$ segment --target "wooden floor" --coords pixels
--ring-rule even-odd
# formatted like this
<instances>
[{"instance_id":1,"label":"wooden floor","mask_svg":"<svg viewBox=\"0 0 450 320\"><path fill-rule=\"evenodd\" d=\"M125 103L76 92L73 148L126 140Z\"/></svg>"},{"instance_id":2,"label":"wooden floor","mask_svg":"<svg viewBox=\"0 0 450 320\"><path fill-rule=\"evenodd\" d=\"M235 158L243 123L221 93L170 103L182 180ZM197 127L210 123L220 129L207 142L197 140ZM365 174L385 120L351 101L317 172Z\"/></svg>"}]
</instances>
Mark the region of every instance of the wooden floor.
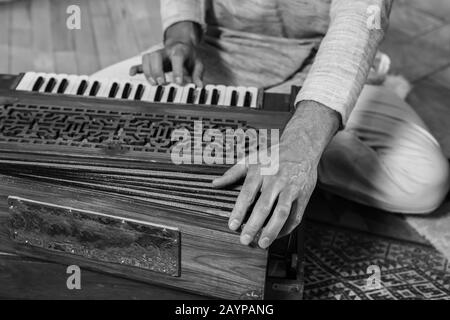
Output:
<instances>
[{"instance_id":1,"label":"wooden floor","mask_svg":"<svg viewBox=\"0 0 450 320\"><path fill-rule=\"evenodd\" d=\"M395 0L390 22L390 28L381 49L389 54L393 62L393 72L406 76L413 84L414 88L407 100L423 118L441 144L447 157L450 158L450 32L450 0Z\"/></svg>"},{"instance_id":2,"label":"wooden floor","mask_svg":"<svg viewBox=\"0 0 450 320\"><path fill-rule=\"evenodd\" d=\"M159 42L161 38L161 24L159 14L159 0L16 0L11 2L0 4L0 72L16 73L31 70L64 73L89 74L109 65L134 55ZM81 9L81 30L69 30L66 26L67 15L66 10L69 5L79 5Z\"/></svg>"}]
</instances>

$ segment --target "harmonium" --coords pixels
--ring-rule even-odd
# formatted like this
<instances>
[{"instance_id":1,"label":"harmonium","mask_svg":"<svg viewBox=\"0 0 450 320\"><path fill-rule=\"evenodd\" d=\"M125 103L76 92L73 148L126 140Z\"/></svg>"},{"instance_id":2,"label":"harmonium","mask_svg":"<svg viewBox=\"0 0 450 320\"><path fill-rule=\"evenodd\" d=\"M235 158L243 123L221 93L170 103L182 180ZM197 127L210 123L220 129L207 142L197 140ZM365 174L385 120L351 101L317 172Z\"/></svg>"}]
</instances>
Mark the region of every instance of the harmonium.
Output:
<instances>
[{"instance_id":1,"label":"harmonium","mask_svg":"<svg viewBox=\"0 0 450 320\"><path fill-rule=\"evenodd\" d=\"M209 128L221 132L254 129L283 129L293 112L292 105L298 88L293 88L291 94L268 93L254 88L213 85L197 88L191 85L180 87L175 85L155 86L136 80L105 79L83 76L29 72L18 75L0 75L0 253L0 298L33 298L48 297L46 290L55 290L55 298L64 297L65 279L56 284L53 280L69 276L57 274L60 267L74 265L110 284L144 286L145 297L178 297L234 299L301 299L303 285L302 232L300 227L290 235L279 239L266 251L256 245L244 246L239 243L239 232L229 230L227 221L240 189L239 183L224 189L212 188L212 179L223 174L230 164L174 163L170 153L176 142L171 137L175 129L195 134L196 123L201 123L200 135ZM92 299L99 290L94 276L90 276L89 281L82 284L84 293ZM96 284L97 288L90 291L89 286Z\"/></svg>"}]
</instances>

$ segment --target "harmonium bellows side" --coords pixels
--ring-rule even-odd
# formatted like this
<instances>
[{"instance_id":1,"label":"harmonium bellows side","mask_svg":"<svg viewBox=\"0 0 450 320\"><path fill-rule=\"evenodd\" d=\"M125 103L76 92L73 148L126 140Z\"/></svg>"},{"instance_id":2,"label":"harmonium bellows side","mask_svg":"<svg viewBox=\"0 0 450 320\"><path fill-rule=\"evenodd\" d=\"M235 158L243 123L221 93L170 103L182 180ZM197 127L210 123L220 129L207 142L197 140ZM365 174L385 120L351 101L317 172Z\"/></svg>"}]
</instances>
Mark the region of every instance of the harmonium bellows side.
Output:
<instances>
[{"instance_id":1,"label":"harmonium bellows side","mask_svg":"<svg viewBox=\"0 0 450 320\"><path fill-rule=\"evenodd\" d=\"M239 193L240 184L224 189L213 189L210 182L230 167L227 163L206 164L193 158L191 163L174 164L171 154L176 142L172 139L174 130L183 130L194 137L210 129L222 132L252 129L282 129L291 116L294 92L290 95L270 94L248 87L207 86L202 89L191 86L180 87L172 85L161 87L139 82L30 72L19 75L0 75L0 96L6 99L0 104L0 250L34 258L86 268L217 298L242 299L263 299L268 279L268 265L270 253L255 246L241 246L238 233L228 230L227 218ZM295 273L297 266L281 241L277 245L288 259L286 270L280 279L289 274L297 297L300 291Z\"/></svg>"}]
</instances>

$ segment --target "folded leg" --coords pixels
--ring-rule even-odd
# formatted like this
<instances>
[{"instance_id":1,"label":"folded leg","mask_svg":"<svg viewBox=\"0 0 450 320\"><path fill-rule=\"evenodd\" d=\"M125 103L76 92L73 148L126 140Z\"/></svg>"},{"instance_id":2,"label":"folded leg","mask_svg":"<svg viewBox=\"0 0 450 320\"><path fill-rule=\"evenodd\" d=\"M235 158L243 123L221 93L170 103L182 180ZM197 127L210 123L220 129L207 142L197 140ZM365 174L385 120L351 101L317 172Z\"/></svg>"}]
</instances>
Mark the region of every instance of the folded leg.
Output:
<instances>
[{"instance_id":1,"label":"folded leg","mask_svg":"<svg viewBox=\"0 0 450 320\"><path fill-rule=\"evenodd\" d=\"M449 173L448 162L435 139L429 132L424 123L409 105L385 88L366 85L344 130L338 133L324 152L319 169L319 185L326 189L349 199L385 210L404 213L423 213L430 212L437 208L449 190Z\"/></svg>"}]
</instances>

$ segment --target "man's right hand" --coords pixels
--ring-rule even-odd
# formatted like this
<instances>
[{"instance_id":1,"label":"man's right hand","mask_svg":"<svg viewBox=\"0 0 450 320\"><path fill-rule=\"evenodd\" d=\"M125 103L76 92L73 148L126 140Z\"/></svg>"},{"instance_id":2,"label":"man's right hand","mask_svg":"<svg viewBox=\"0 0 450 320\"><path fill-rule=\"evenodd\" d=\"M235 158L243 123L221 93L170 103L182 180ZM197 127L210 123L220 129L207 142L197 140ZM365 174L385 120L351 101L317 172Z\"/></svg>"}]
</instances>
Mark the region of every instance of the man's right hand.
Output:
<instances>
[{"instance_id":1,"label":"man's right hand","mask_svg":"<svg viewBox=\"0 0 450 320\"><path fill-rule=\"evenodd\" d=\"M203 87L202 81L204 66L197 53L197 48L201 35L200 26L194 22L185 21L174 24L166 30L164 44L164 48L150 53L145 53L142 57L142 64L134 66L130 69L130 75L133 76L139 73L144 73L149 82L153 85L162 85L168 83L164 73L172 71L173 77L173 81L177 84L181 85L187 82L193 82L196 86Z\"/></svg>"}]
</instances>

